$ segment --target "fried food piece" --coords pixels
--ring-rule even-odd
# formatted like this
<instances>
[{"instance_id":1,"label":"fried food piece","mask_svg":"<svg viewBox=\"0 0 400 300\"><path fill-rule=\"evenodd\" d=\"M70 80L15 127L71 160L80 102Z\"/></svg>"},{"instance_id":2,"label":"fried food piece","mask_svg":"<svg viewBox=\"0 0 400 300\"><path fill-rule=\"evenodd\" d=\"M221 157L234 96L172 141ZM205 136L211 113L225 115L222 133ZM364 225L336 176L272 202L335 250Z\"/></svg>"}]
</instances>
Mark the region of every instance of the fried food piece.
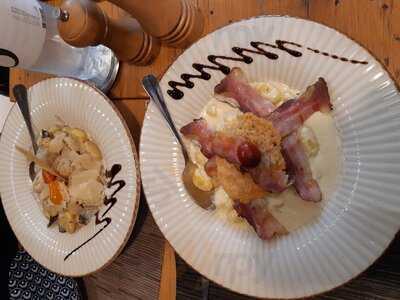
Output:
<instances>
[{"instance_id":1,"label":"fried food piece","mask_svg":"<svg viewBox=\"0 0 400 300\"><path fill-rule=\"evenodd\" d=\"M235 166L224 159L216 157L217 172L217 176L219 184L220 184L231 199L238 200L242 203L248 203L254 199L258 199L265 196L266 192L262 188L255 184L249 173L243 173L238 170Z\"/></svg>"},{"instance_id":2,"label":"fried food piece","mask_svg":"<svg viewBox=\"0 0 400 300\"><path fill-rule=\"evenodd\" d=\"M240 136L244 138L257 146L262 153L268 155L269 167L275 170L285 170L285 162L281 153L281 137L280 135L271 122L263 118L258 117L252 113L246 113L237 117L236 120L224 128L223 132L233 136Z\"/></svg>"},{"instance_id":3,"label":"fried food piece","mask_svg":"<svg viewBox=\"0 0 400 300\"><path fill-rule=\"evenodd\" d=\"M273 192L277 193L282 191L287 188L287 176L285 172L285 162L281 152L281 139L280 135L271 122L263 118L258 117L251 113L246 113L236 118L234 122L224 128L226 134L239 136L243 137L256 145L260 150L262 154L260 163L254 168L248 171L255 183L268 192Z\"/></svg>"}]
</instances>

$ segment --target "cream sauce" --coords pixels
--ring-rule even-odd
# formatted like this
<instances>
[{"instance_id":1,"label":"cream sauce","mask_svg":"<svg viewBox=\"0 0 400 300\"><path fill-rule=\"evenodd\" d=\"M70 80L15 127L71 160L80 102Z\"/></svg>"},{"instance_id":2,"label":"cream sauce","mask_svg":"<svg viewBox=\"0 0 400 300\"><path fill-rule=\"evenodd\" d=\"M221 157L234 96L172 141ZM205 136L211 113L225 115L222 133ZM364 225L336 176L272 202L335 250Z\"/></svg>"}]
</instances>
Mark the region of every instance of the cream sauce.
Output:
<instances>
[{"instance_id":1,"label":"cream sauce","mask_svg":"<svg viewBox=\"0 0 400 300\"><path fill-rule=\"evenodd\" d=\"M340 170L341 161L340 154L340 142L335 125L333 117L329 114L325 114L318 112L312 115L306 122L305 125L312 129L316 137L319 144L319 150L316 156L310 158L310 165L312 170L313 176L319 184L323 198L322 203L327 200L334 191L336 184L337 176ZM318 217L321 211L322 205L321 203L312 203L304 201L297 194L293 187L276 196L271 196L267 197L269 201L269 209L272 215L290 232L310 222Z\"/></svg>"}]
</instances>

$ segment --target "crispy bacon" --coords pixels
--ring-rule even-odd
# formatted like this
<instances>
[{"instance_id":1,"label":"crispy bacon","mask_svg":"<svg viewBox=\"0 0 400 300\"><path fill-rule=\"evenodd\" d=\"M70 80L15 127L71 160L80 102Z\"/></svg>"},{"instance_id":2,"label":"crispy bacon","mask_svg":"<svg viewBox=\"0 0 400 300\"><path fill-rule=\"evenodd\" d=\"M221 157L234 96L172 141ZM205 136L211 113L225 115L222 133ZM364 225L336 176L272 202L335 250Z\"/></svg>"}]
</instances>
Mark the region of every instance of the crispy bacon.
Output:
<instances>
[{"instance_id":1,"label":"crispy bacon","mask_svg":"<svg viewBox=\"0 0 400 300\"><path fill-rule=\"evenodd\" d=\"M256 184L257 184L266 191L274 193L279 193L284 191L288 186L288 176L284 171L280 170L272 170L268 167L263 167L256 168L249 170L250 175Z\"/></svg>"},{"instance_id":2,"label":"crispy bacon","mask_svg":"<svg viewBox=\"0 0 400 300\"><path fill-rule=\"evenodd\" d=\"M282 152L284 156L286 163L288 173L293 177L296 190L302 199L307 201L318 202L322 199L321 191L317 182L313 177L306 152L297 132L295 131L282 140Z\"/></svg>"},{"instance_id":3,"label":"crispy bacon","mask_svg":"<svg viewBox=\"0 0 400 300\"><path fill-rule=\"evenodd\" d=\"M268 120L272 121L275 127L283 137L300 128L303 124L314 112L319 111L325 112L330 111L332 107L331 105L330 98L326 82L323 78L319 78L317 82L307 88L306 90L299 98L286 101L268 116Z\"/></svg>"},{"instance_id":4,"label":"crispy bacon","mask_svg":"<svg viewBox=\"0 0 400 300\"><path fill-rule=\"evenodd\" d=\"M253 88L249 84L243 71L239 68L233 68L230 74L225 77L215 88L215 93L224 95L232 98L236 100L240 109L244 112L250 112L260 117L266 118L272 122L282 136L285 136L301 127L306 120L316 111L321 111L325 112L331 110L331 105L330 98L326 82L323 78L319 78L316 83L308 87L304 93L299 98L286 101L282 105L277 108L267 99L262 96Z\"/></svg>"},{"instance_id":5,"label":"crispy bacon","mask_svg":"<svg viewBox=\"0 0 400 300\"><path fill-rule=\"evenodd\" d=\"M254 229L259 237L264 240L268 240L272 239L275 235L279 235L286 234L287 230L269 213L266 202L263 200L254 200L246 204L238 202L235 202L234 207L237 212L241 217L245 218L248 222Z\"/></svg>"},{"instance_id":6,"label":"crispy bacon","mask_svg":"<svg viewBox=\"0 0 400 300\"><path fill-rule=\"evenodd\" d=\"M214 156L212 143L214 135L214 132L208 127L207 122L203 119L197 119L182 127L180 131L185 137L196 140L200 144L202 153L208 158Z\"/></svg>"},{"instance_id":7,"label":"crispy bacon","mask_svg":"<svg viewBox=\"0 0 400 300\"><path fill-rule=\"evenodd\" d=\"M234 137L225 135L220 132L215 133L208 127L207 122L203 119L197 119L181 128L180 132L187 137L196 140L200 145L202 153L208 158L217 155L240 167L246 168L248 169L257 166L261 159L261 154L257 146L242 137Z\"/></svg>"},{"instance_id":8,"label":"crispy bacon","mask_svg":"<svg viewBox=\"0 0 400 300\"><path fill-rule=\"evenodd\" d=\"M267 117L276 107L267 99L261 95L252 87L250 85L243 71L239 68L233 68L229 74L215 87L214 92L217 94L221 94L230 98L233 98L238 104L243 112L251 112L261 117Z\"/></svg>"}]
</instances>

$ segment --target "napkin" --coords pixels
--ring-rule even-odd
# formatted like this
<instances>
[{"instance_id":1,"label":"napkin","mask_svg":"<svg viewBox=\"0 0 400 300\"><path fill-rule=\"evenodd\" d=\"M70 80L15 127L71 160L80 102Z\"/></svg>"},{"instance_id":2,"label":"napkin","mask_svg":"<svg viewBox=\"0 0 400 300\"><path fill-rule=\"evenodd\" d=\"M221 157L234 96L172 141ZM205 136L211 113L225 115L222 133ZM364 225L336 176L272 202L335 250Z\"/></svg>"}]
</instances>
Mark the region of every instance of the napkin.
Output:
<instances>
[{"instance_id":1,"label":"napkin","mask_svg":"<svg viewBox=\"0 0 400 300\"><path fill-rule=\"evenodd\" d=\"M9 98L5 96L0 95L0 133L1 133L5 122L9 112L14 104L15 103L10 102Z\"/></svg>"}]
</instances>

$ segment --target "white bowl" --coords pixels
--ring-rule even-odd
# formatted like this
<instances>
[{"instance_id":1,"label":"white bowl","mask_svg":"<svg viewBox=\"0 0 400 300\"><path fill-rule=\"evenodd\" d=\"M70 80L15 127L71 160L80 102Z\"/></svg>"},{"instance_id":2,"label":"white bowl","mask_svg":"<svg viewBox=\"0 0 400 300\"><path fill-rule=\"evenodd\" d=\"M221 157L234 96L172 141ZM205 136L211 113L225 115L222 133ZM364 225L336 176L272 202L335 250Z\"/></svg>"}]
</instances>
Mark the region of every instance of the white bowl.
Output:
<instances>
[{"instance_id":1,"label":"white bowl","mask_svg":"<svg viewBox=\"0 0 400 300\"><path fill-rule=\"evenodd\" d=\"M111 218L111 223L91 240L65 259L70 252L100 231L106 223L95 225L94 217L89 224L73 234L59 233L57 226L47 228L48 221L44 216L34 194L28 172L28 162L15 148L16 144L28 149L32 145L19 107L15 104L6 121L0 141L0 192L5 212L13 230L22 246L40 264L54 272L70 276L83 276L98 270L111 262L122 249L129 237L135 221L139 204L140 188L140 178L137 165L137 157L134 143L125 122L113 104L105 95L88 85L77 80L65 78L55 78L42 81L30 88L28 93L30 102L32 119L37 131L54 126L56 114L71 126L84 129L99 146L103 154L106 169L110 169L113 164L121 164L122 168L115 180L125 180L126 184L116 195L117 202L104 217ZM100 209L100 213L106 212L105 206ZM114 191L115 186L109 189Z\"/></svg>"},{"instance_id":2,"label":"white bowl","mask_svg":"<svg viewBox=\"0 0 400 300\"><path fill-rule=\"evenodd\" d=\"M168 70L160 82L173 117L179 128L198 116L200 111L213 94L214 86L225 76L221 71L205 69L211 76L210 80L192 79L193 88L180 88L184 95L182 100L174 100L165 91L170 90L169 81L183 82L180 76L184 73L200 75L193 68L192 63L212 65L207 58L211 54L241 58L231 50L233 46L257 50L249 44L257 40L274 46L260 45L263 50L279 55L275 60L249 52L242 53L252 58L252 62L217 59L218 62L230 67L240 66L252 81L274 80L285 83L298 90L303 90L319 77L324 77L328 84L334 107L334 117L342 144L341 163L342 167L334 193L324 201L322 214L316 221L274 241L261 241L252 229L238 229L197 206L186 192L181 180L184 161L178 145L155 106L151 103L146 114L142 133L140 151L142 180L147 201L158 226L180 256L189 264L203 275L223 286L237 292L259 297L278 298L300 298L324 292L343 284L361 273L381 255L399 229L400 218L400 96L394 84L380 64L363 48L339 32L318 23L291 17L267 16L237 22L214 32L203 38L183 53ZM282 43L280 48L276 40L290 41L297 44ZM284 47L294 50L299 53L288 53Z\"/></svg>"}]
</instances>

